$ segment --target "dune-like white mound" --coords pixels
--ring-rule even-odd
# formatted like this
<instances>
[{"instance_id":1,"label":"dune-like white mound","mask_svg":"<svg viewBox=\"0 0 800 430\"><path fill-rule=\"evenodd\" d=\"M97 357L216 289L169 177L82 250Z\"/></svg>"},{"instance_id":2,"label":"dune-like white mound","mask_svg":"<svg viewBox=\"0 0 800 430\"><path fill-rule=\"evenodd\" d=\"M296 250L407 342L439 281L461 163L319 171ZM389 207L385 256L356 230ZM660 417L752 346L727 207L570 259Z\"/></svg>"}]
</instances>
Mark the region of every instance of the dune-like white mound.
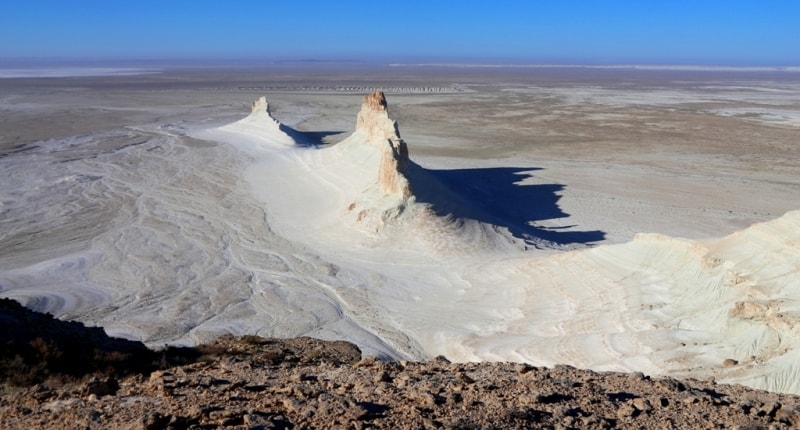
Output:
<instances>
[{"instance_id":1,"label":"dune-like white mound","mask_svg":"<svg viewBox=\"0 0 800 430\"><path fill-rule=\"evenodd\" d=\"M548 365L563 363L604 370L625 370L703 378L712 376L721 381L734 382L776 391L800 393L800 371L798 367L800 287L800 211L793 211L776 220L754 226L721 239L697 242L653 234L640 234L631 243L604 246L542 258L522 258L517 261L489 263L476 272L465 274L475 284L492 282L503 287L484 294L483 304L495 307L494 329L486 332L459 333L451 346L464 359L521 360ZM494 299L494 293L507 296L504 300Z\"/></svg>"},{"instance_id":2,"label":"dune-like white mound","mask_svg":"<svg viewBox=\"0 0 800 430\"><path fill-rule=\"evenodd\" d=\"M251 144L257 148L264 149L272 145L282 145L286 146L303 145L307 145L308 143L304 136L300 133L293 129L284 125L272 117L266 97L263 96L253 102L251 114L244 118L236 122L219 128L218 131L235 133L241 137L244 136L251 138Z\"/></svg>"}]
</instances>

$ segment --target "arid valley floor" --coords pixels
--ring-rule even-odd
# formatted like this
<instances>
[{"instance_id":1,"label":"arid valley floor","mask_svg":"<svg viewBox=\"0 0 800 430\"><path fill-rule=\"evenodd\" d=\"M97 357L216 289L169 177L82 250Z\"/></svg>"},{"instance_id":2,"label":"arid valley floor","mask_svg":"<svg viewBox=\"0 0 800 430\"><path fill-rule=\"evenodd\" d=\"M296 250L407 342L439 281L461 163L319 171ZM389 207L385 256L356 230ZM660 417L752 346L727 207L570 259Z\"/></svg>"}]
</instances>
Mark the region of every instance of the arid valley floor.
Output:
<instances>
[{"instance_id":1,"label":"arid valley floor","mask_svg":"<svg viewBox=\"0 0 800 430\"><path fill-rule=\"evenodd\" d=\"M103 327L109 334L142 341L152 347L206 343L224 334L288 337L305 336L354 342L365 354L390 359L425 359L442 355L455 362L512 361L541 366L564 364L601 371L633 371L677 377L709 378L785 393L800 394L800 152L800 72L602 68L464 68L405 66L282 65L257 69L165 69L139 75L0 79L0 296L15 299L34 310ZM364 95L381 89L411 158L411 194L394 201L375 190L379 162L355 127ZM273 121L241 123L260 96L266 96Z\"/></svg>"}]
</instances>

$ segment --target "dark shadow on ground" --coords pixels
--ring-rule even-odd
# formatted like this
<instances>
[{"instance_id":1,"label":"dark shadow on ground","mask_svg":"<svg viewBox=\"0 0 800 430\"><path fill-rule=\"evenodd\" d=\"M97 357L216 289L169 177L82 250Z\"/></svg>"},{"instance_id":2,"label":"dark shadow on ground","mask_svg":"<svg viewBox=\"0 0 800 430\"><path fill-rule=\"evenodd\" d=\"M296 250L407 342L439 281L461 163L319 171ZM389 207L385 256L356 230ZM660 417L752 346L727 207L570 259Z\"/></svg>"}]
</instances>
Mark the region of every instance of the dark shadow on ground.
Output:
<instances>
[{"instance_id":1,"label":"dark shadow on ground","mask_svg":"<svg viewBox=\"0 0 800 430\"><path fill-rule=\"evenodd\" d=\"M344 133L343 131L300 131L280 123L279 129L291 137L295 141L297 145L307 147L315 147L324 146L330 144L327 138L331 136L335 136Z\"/></svg>"},{"instance_id":2,"label":"dark shadow on ground","mask_svg":"<svg viewBox=\"0 0 800 430\"><path fill-rule=\"evenodd\" d=\"M305 133L297 130L281 123L279 125L279 129L290 137L295 141L296 145L306 147L314 147L318 146L312 138L307 137Z\"/></svg>"},{"instance_id":3,"label":"dark shadow on ground","mask_svg":"<svg viewBox=\"0 0 800 430\"><path fill-rule=\"evenodd\" d=\"M63 382L72 382L90 377L118 378L135 374L147 375L151 372L200 361L215 362L225 358L247 361L259 366L283 366L287 364L305 365L326 363L336 365L358 362L363 355L356 345L343 341L325 341L304 337L289 339L270 339L253 336L235 337L227 334L210 343L191 347L170 346L160 350L151 350L141 342L108 336L101 327L88 327L79 322L56 319L52 315L32 311L13 299L0 298L0 390L3 384L26 386L57 379ZM95 387L109 392L97 395L113 394L120 387L111 381L109 387Z\"/></svg>"},{"instance_id":4,"label":"dark shadow on ground","mask_svg":"<svg viewBox=\"0 0 800 430\"><path fill-rule=\"evenodd\" d=\"M306 138L308 140L319 146L328 145L334 143L328 138L332 136L337 136L346 132L344 131L305 131L301 132Z\"/></svg>"},{"instance_id":5,"label":"dark shadow on ground","mask_svg":"<svg viewBox=\"0 0 800 430\"><path fill-rule=\"evenodd\" d=\"M29 385L41 382L51 377L68 378L78 378L88 375L120 377L136 373L145 374L154 370L195 361L202 354L194 348L169 347L161 351L150 350L141 342L118 338L109 337L102 328L85 326L79 322L59 320L50 315L31 311L12 299L0 298L0 382L6 382L12 385Z\"/></svg>"},{"instance_id":6,"label":"dark shadow on ground","mask_svg":"<svg viewBox=\"0 0 800 430\"><path fill-rule=\"evenodd\" d=\"M471 219L488 224L507 228L513 236L525 240L529 245L538 246L544 241L559 245L591 244L604 240L606 234L602 231L576 231L571 229L576 226L567 224L557 227L537 227L531 223L570 217L559 208L560 192L566 187L561 184L534 184L526 185L520 183L541 168L485 168L442 170L428 170L412 162L405 171L418 202L430 204L433 211L440 216L448 216L458 219Z\"/></svg>"}]
</instances>

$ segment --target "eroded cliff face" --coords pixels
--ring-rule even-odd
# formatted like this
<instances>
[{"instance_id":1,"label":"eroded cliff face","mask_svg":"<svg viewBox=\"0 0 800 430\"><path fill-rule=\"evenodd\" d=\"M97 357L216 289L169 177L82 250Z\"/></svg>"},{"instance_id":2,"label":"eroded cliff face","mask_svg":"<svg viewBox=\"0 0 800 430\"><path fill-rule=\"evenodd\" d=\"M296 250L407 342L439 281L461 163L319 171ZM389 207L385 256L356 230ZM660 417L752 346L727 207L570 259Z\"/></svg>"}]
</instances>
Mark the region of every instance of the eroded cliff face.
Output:
<instances>
[{"instance_id":1,"label":"eroded cliff face","mask_svg":"<svg viewBox=\"0 0 800 430\"><path fill-rule=\"evenodd\" d=\"M411 196L411 190L408 181L402 173L408 165L409 159L407 146L400 136L396 121L389 118L387 103L383 92L377 91L363 97L361 109L357 117L356 130L365 133L369 144L381 145L382 152L378 178L378 183L386 194L397 194L405 198Z\"/></svg>"},{"instance_id":2,"label":"eroded cliff face","mask_svg":"<svg viewBox=\"0 0 800 430\"><path fill-rule=\"evenodd\" d=\"M268 103L265 96L263 96L253 101L251 107L252 107L251 114L260 113L265 113L269 114L269 108Z\"/></svg>"}]
</instances>

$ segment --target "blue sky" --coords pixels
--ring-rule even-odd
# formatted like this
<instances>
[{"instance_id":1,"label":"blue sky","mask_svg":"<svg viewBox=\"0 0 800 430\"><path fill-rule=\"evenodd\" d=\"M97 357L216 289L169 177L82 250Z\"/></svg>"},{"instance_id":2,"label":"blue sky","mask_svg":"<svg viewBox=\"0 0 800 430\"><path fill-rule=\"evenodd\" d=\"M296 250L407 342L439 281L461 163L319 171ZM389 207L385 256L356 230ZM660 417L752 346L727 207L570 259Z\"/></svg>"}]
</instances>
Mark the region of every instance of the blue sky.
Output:
<instances>
[{"instance_id":1,"label":"blue sky","mask_svg":"<svg viewBox=\"0 0 800 430\"><path fill-rule=\"evenodd\" d=\"M673 0L585 1L576 0L471 2L467 1L308 1L100 0L4 0L0 6L0 60L19 58L62 59L223 59L252 58L266 60L320 59L327 60L536 62L543 63L627 63L800 65L800 1Z\"/></svg>"}]
</instances>

